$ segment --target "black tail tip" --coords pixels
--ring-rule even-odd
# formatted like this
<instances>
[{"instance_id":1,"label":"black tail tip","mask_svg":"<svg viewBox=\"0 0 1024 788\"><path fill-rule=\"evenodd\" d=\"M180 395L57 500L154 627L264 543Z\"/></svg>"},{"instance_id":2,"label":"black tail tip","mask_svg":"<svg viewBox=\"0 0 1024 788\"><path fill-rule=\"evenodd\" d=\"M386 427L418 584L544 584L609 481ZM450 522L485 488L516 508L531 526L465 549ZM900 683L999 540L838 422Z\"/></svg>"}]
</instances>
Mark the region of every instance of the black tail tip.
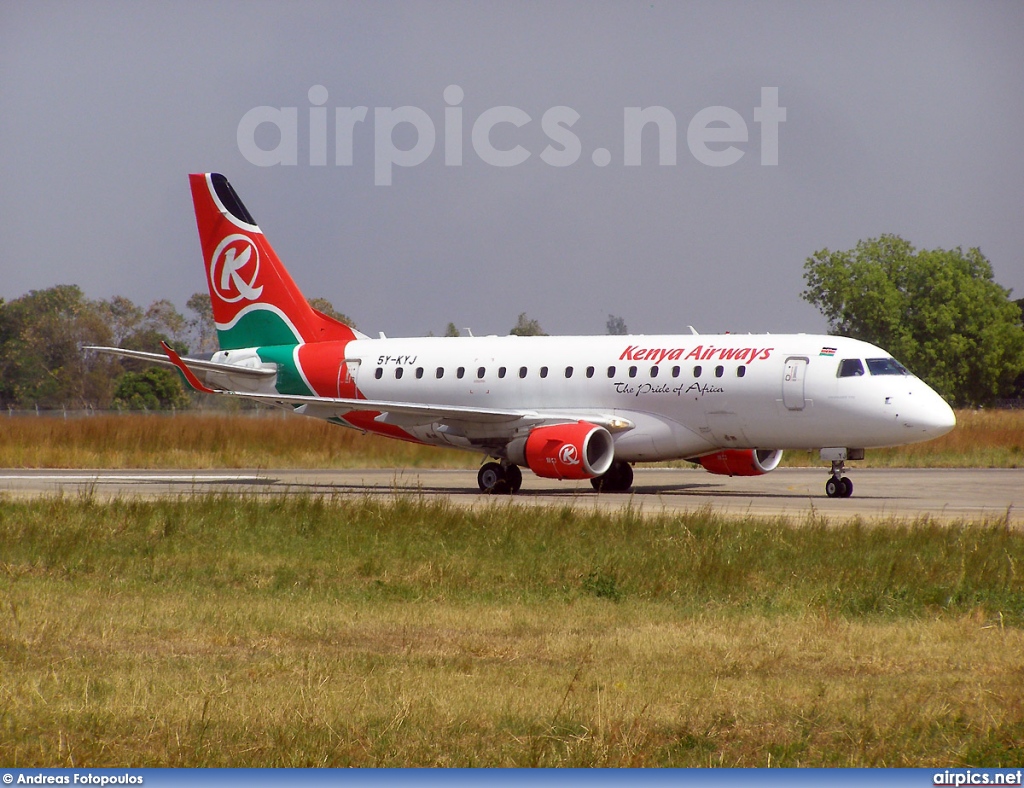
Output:
<instances>
[{"instance_id":1,"label":"black tail tip","mask_svg":"<svg viewBox=\"0 0 1024 788\"><path fill-rule=\"evenodd\" d=\"M236 219L250 225L256 226L256 222L246 208L225 176L219 173L211 173L210 178L218 198L227 211Z\"/></svg>"}]
</instances>

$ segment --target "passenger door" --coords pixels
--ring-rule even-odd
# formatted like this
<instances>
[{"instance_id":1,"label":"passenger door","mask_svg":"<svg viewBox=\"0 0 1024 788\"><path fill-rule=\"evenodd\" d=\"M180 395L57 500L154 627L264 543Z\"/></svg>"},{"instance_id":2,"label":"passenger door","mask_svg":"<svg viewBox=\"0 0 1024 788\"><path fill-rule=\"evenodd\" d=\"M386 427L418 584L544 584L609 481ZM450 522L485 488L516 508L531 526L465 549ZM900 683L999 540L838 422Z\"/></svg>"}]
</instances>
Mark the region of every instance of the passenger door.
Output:
<instances>
[{"instance_id":1,"label":"passenger door","mask_svg":"<svg viewBox=\"0 0 1024 788\"><path fill-rule=\"evenodd\" d=\"M805 383L806 371L809 361L808 357L788 357L785 362L782 386L783 402L787 409L793 411L803 410L805 406Z\"/></svg>"}]
</instances>

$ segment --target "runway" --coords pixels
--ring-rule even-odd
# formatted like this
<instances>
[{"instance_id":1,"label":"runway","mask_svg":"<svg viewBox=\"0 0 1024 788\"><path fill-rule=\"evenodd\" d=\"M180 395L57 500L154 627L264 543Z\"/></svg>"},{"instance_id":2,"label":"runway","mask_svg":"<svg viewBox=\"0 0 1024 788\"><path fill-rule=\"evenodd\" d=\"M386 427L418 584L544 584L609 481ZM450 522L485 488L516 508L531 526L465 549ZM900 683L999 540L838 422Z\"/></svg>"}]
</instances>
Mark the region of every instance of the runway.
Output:
<instances>
[{"instance_id":1,"label":"runway","mask_svg":"<svg viewBox=\"0 0 1024 788\"><path fill-rule=\"evenodd\" d=\"M616 510L629 506L646 513L676 512L707 507L720 513L786 516L801 522L814 515L836 523L857 517L870 521L927 517L941 521L990 519L1024 527L1024 469L854 469L848 474L855 486L851 499L828 499L823 492L828 471L824 468L782 469L760 477L722 477L697 469L636 469L633 492L626 494L596 494L588 482L553 481L525 473L523 489L511 499L521 505L553 505ZM504 496L484 496L478 491L475 470L360 469L354 470L131 471L121 470L0 470L0 496L13 497L56 495L91 495L102 498L231 493L266 495L310 493L345 496L443 496L460 505L490 505Z\"/></svg>"}]
</instances>

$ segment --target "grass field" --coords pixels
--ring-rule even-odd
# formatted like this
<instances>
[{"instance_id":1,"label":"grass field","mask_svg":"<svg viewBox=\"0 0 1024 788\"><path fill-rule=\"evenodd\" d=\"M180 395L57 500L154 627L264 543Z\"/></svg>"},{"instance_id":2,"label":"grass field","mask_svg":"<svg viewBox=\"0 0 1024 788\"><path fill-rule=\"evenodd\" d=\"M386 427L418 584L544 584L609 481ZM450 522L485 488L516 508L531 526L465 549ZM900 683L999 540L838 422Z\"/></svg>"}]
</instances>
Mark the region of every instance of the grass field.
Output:
<instances>
[{"instance_id":1,"label":"grass field","mask_svg":"<svg viewBox=\"0 0 1024 788\"><path fill-rule=\"evenodd\" d=\"M465 452L429 447L357 432L319 420L273 410L262 417L216 413L180 413L173 417L153 415L109 415L72 419L25 417L5 420L0 416L0 467L43 468L223 468L476 467L481 463L478 455Z\"/></svg>"},{"instance_id":2,"label":"grass field","mask_svg":"<svg viewBox=\"0 0 1024 788\"><path fill-rule=\"evenodd\" d=\"M478 467L481 458L476 454L422 446L360 433L308 418L279 412L260 418L236 415L180 414L175 417L131 415L68 419L26 417L0 420L0 467L37 468L212 468ZM860 467L1024 467L1024 411L960 411L956 430L936 441L893 449L870 450ZM784 465L821 465L816 452L787 452Z\"/></svg>"},{"instance_id":3,"label":"grass field","mask_svg":"<svg viewBox=\"0 0 1024 788\"><path fill-rule=\"evenodd\" d=\"M343 766L476 765L617 766L771 765L1020 766L1024 753L1024 535L995 523L939 525L930 522L832 525L718 517L706 511L670 516L526 509L500 500L475 510L413 498L385 501L213 496L149 501L58 498L0 502L0 762L7 766Z\"/></svg>"}]
</instances>

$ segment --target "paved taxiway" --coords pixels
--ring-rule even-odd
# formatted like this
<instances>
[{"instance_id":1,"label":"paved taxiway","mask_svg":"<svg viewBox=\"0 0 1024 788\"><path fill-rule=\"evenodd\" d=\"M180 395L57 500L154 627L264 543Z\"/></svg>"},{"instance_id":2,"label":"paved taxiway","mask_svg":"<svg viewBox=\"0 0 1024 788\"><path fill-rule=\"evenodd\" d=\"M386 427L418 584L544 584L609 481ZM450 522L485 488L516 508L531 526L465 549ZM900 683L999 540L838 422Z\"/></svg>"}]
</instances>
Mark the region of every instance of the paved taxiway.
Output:
<instances>
[{"instance_id":1,"label":"paved taxiway","mask_svg":"<svg viewBox=\"0 0 1024 788\"><path fill-rule=\"evenodd\" d=\"M629 505L647 512L691 510L707 506L716 511L734 514L785 515L802 521L812 514L838 521L858 516L871 520L890 518L912 519L925 516L941 520L976 519L1008 520L1017 527L1024 527L1024 469L854 469L849 475L856 487L851 499L829 499L823 494L827 471L824 467L813 469L782 469L761 477L728 478L688 469L637 469L632 494L595 494L588 482L556 482L525 473L522 491L513 498L522 505L567 505L616 509ZM449 497L452 501L469 505L487 504L494 498L478 493L475 470L382 470L122 471L0 470L0 494L17 497L60 494L135 497L221 493L269 494L310 493L356 496L403 494Z\"/></svg>"}]
</instances>

